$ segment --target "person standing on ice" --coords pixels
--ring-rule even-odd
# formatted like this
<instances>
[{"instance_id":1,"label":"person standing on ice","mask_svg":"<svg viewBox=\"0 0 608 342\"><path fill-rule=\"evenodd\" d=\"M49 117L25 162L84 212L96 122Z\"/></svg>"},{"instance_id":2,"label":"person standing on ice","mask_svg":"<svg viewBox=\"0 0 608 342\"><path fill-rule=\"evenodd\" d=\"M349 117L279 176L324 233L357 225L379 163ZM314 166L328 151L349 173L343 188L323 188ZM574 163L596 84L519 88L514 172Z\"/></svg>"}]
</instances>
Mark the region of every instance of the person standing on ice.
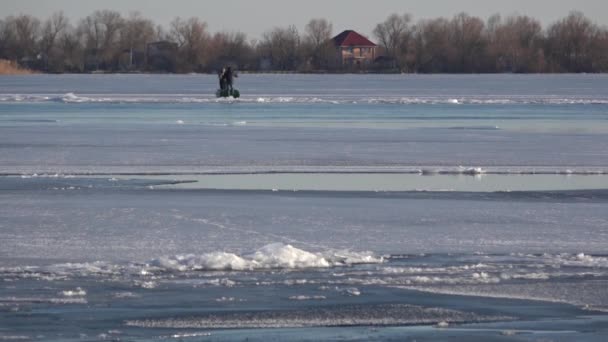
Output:
<instances>
[{"instance_id":1,"label":"person standing on ice","mask_svg":"<svg viewBox=\"0 0 608 342\"><path fill-rule=\"evenodd\" d=\"M230 66L227 66L222 69L222 72L218 74L220 86L220 89L216 93L216 97L228 97L233 96L231 97L237 98L241 96L238 90L234 89L233 84L234 78L239 76L232 69Z\"/></svg>"},{"instance_id":2,"label":"person standing on ice","mask_svg":"<svg viewBox=\"0 0 608 342\"><path fill-rule=\"evenodd\" d=\"M226 81L226 86L229 90L231 94L233 90L233 85L234 77L238 77L238 75L234 72L232 70L230 66L229 66L225 68L224 76Z\"/></svg>"},{"instance_id":3,"label":"person standing on ice","mask_svg":"<svg viewBox=\"0 0 608 342\"><path fill-rule=\"evenodd\" d=\"M218 76L219 78L219 82L220 88L222 91L225 90L226 86L226 80L225 76L226 72L226 68L224 67L221 72L220 72Z\"/></svg>"}]
</instances>

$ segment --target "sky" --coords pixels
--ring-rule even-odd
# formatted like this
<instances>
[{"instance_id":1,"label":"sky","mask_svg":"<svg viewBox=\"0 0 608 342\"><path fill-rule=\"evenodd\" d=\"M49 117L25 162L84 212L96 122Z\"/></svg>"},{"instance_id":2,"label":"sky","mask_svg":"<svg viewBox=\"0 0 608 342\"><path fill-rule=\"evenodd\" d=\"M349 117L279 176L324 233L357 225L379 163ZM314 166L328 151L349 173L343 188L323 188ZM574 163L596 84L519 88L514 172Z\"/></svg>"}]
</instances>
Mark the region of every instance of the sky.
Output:
<instances>
[{"instance_id":1,"label":"sky","mask_svg":"<svg viewBox=\"0 0 608 342\"><path fill-rule=\"evenodd\" d=\"M166 28L174 17L186 18L196 16L207 22L211 31L241 31L247 33L250 38L260 38L264 32L277 26L295 25L301 31L311 18L325 18L332 22L335 34L347 29L353 29L369 37L376 24L381 22L392 13L411 13L415 20L442 16L449 17L463 11L486 19L493 14L498 13L502 15L521 14L532 16L540 20L545 26L566 15L572 10L580 10L598 24L608 25L608 0L579 0L575 1L553 0L362 0L182 0L103 0L99 1L83 0L0 0L0 18L11 15L28 14L41 18L45 18L58 11L62 11L74 22L98 9L112 9L127 15L135 10Z\"/></svg>"}]
</instances>

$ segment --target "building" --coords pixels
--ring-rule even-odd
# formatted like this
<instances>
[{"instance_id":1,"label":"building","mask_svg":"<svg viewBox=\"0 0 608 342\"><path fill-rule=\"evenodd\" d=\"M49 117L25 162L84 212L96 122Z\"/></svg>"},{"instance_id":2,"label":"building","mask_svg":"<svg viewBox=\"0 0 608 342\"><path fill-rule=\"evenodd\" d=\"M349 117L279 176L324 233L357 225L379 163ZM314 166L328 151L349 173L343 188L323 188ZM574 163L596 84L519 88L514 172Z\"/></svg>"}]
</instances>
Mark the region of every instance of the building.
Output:
<instances>
[{"instance_id":1,"label":"building","mask_svg":"<svg viewBox=\"0 0 608 342\"><path fill-rule=\"evenodd\" d=\"M147 44L147 64L150 69L156 71L175 72L177 59L178 45L175 43L167 41L159 41Z\"/></svg>"},{"instance_id":2,"label":"building","mask_svg":"<svg viewBox=\"0 0 608 342\"><path fill-rule=\"evenodd\" d=\"M377 50L378 46L362 35L352 30L346 30L341 33L332 39L337 50L338 59L342 66L347 67L363 67L371 65L377 56Z\"/></svg>"},{"instance_id":3,"label":"building","mask_svg":"<svg viewBox=\"0 0 608 342\"><path fill-rule=\"evenodd\" d=\"M135 49L124 49L118 57L118 66L119 70L124 71L128 71L141 70L144 68L146 60L145 52L141 50Z\"/></svg>"}]
</instances>

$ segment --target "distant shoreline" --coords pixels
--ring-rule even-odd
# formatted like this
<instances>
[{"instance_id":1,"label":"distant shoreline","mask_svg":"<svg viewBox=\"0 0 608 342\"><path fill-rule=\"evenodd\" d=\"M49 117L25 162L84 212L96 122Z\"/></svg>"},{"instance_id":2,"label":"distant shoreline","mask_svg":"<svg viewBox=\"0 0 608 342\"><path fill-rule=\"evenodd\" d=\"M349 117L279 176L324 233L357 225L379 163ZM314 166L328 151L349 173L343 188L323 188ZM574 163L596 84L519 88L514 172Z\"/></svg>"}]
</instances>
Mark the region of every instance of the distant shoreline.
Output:
<instances>
[{"instance_id":1,"label":"distant shoreline","mask_svg":"<svg viewBox=\"0 0 608 342\"><path fill-rule=\"evenodd\" d=\"M372 72L368 71L364 72L308 72L286 71L239 71L239 74L248 75L393 75L414 76L429 75L427 76L438 75L452 75L456 76L460 75L464 76L469 75L607 75L608 73L604 72L583 72L579 73L567 72L524 73L411 73L389 72ZM194 76L201 75L217 75L213 72L207 73L173 73L151 72L100 72L64 73L54 73L38 72L26 69L19 68L5 69L0 64L0 76L56 75L162 75L173 76L180 75L185 76L190 75Z\"/></svg>"}]
</instances>

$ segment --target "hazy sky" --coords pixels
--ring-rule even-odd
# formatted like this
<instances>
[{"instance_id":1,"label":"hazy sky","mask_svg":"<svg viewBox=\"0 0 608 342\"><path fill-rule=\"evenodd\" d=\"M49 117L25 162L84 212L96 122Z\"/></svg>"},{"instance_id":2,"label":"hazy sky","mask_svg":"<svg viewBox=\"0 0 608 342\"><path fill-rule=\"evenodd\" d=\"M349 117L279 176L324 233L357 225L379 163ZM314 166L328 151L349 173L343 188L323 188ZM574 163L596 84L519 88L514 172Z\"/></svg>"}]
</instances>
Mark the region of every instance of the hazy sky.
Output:
<instances>
[{"instance_id":1,"label":"hazy sky","mask_svg":"<svg viewBox=\"0 0 608 342\"><path fill-rule=\"evenodd\" d=\"M0 0L0 18L10 15L29 14L42 18L61 10L74 21L83 17L98 9L112 9L127 14L132 11L138 11L156 22L165 26L176 16L186 17L197 16L207 22L212 31L228 30L245 32L252 38L258 38L265 31L275 26L286 26L294 23L301 30L311 18L322 17L333 22L335 34L345 29L354 29L369 36L375 25L394 12L403 13L408 12L414 15L415 19L443 16L451 16L462 11L485 18L494 13L506 15L518 13L536 17L546 25L567 14L574 9L582 11L593 20L603 25L608 24L608 0L579 0L575 1L551 0L368 0L174 0Z\"/></svg>"}]
</instances>

